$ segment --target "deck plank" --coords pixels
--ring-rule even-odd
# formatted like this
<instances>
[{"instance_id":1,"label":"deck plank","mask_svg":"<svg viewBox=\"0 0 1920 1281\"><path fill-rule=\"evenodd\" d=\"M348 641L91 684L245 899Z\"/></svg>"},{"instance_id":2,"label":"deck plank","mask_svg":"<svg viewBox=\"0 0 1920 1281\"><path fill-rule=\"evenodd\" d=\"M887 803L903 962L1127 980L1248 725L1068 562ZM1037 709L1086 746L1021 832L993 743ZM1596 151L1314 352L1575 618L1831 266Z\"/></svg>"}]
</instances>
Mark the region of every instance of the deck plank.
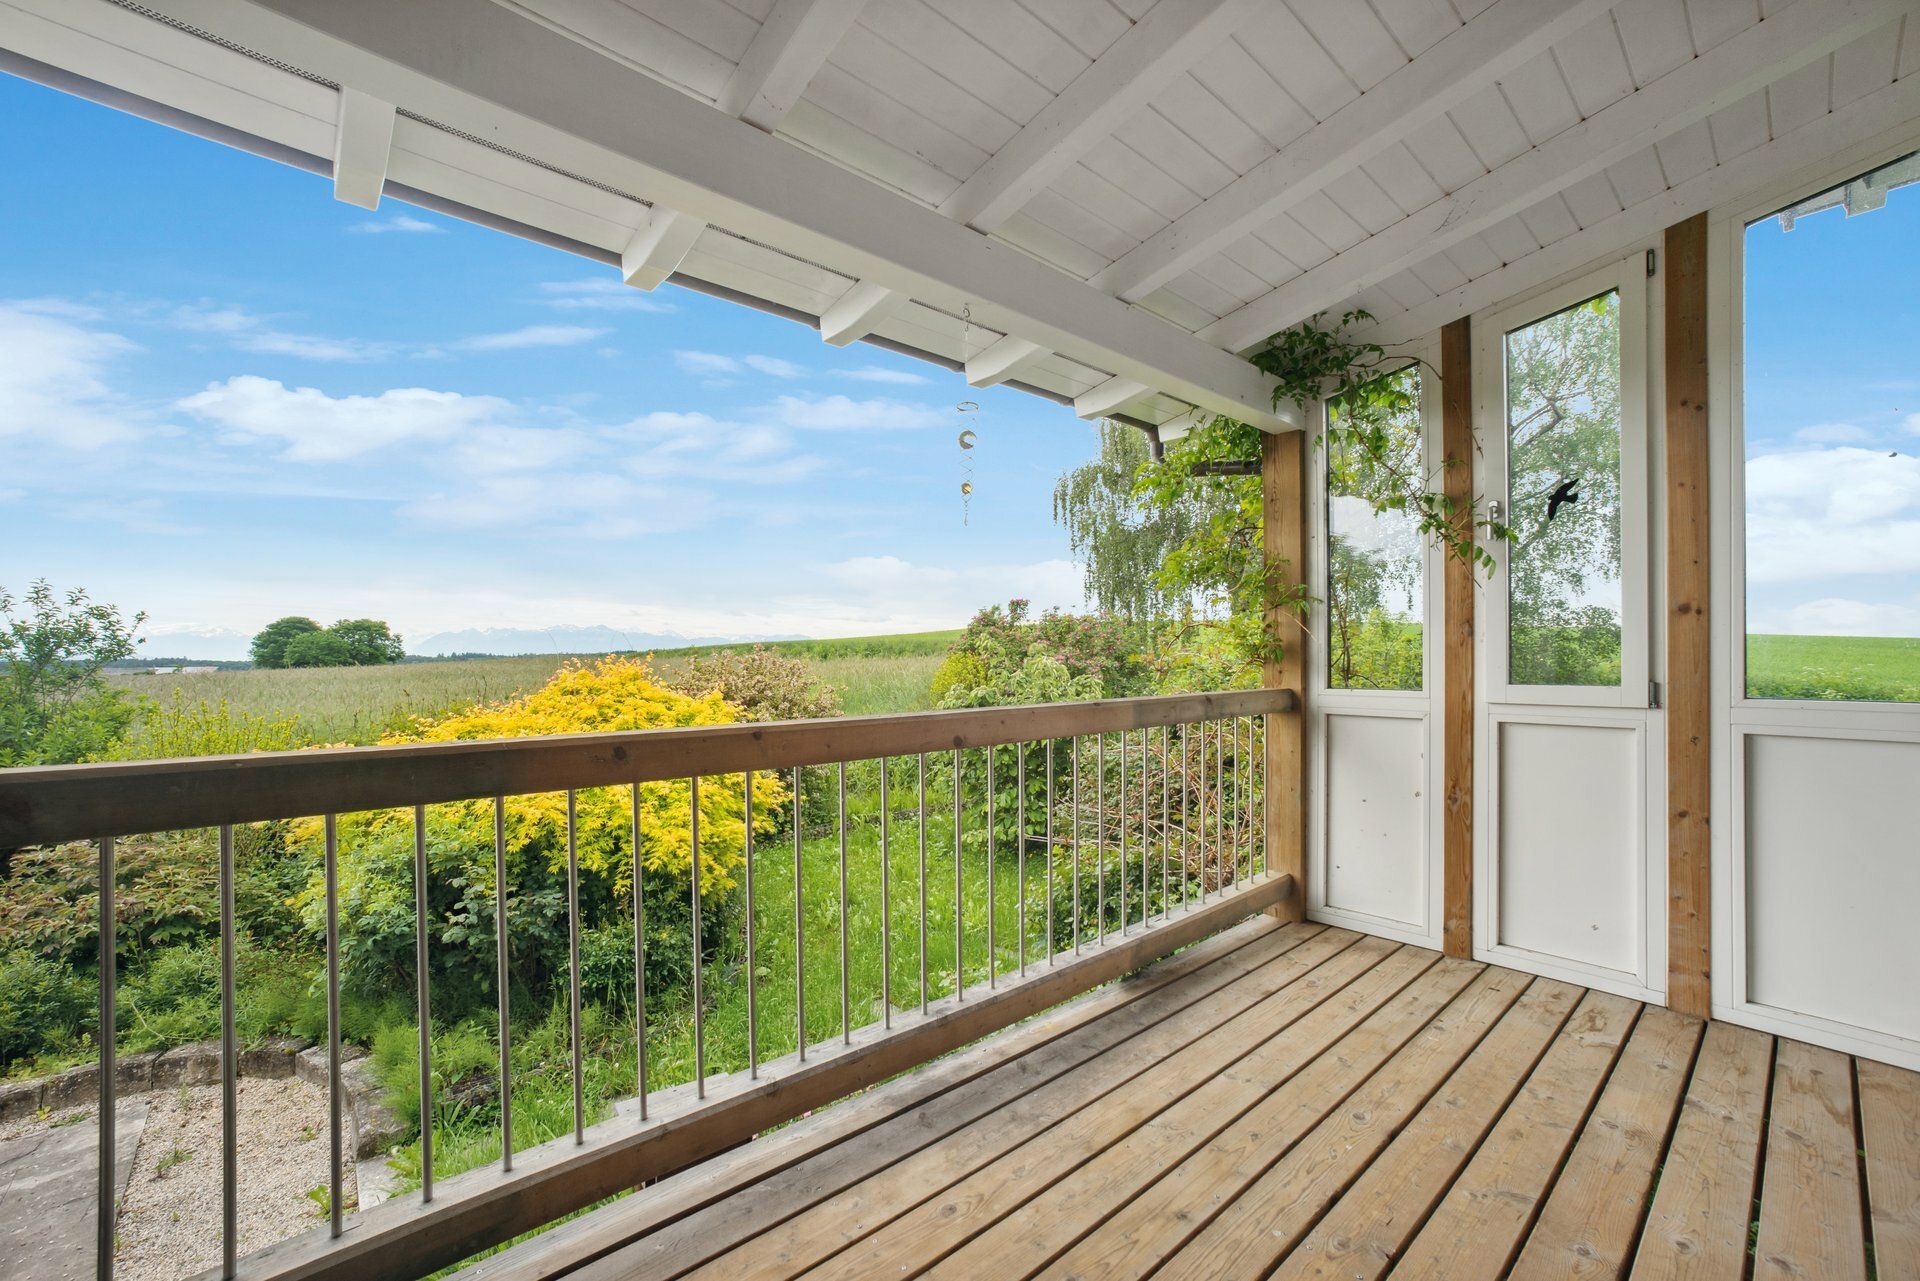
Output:
<instances>
[{"instance_id":1,"label":"deck plank","mask_svg":"<svg viewBox=\"0 0 1920 1281\"><path fill-rule=\"evenodd\" d=\"M1716 1021L1708 1026L1636 1256L1632 1277L1651 1281L1741 1281L1746 1269L1753 1201L1758 1188L1759 1166L1773 1053L1773 1038L1763 1033Z\"/></svg>"},{"instance_id":2,"label":"deck plank","mask_svg":"<svg viewBox=\"0 0 1920 1281\"><path fill-rule=\"evenodd\" d=\"M1816 1278L1852 1281L1866 1277L1863 1209L1854 1123L1852 1065L1846 1055L1792 1041L1781 1041L1777 1048L1758 1237L1752 1275L1755 1281Z\"/></svg>"},{"instance_id":3,"label":"deck plank","mask_svg":"<svg viewBox=\"0 0 1920 1281\"><path fill-rule=\"evenodd\" d=\"M1920 1277L1920 1074L1862 1059L1856 1064L1875 1263L1880 1278Z\"/></svg>"},{"instance_id":4,"label":"deck plank","mask_svg":"<svg viewBox=\"0 0 1920 1281\"><path fill-rule=\"evenodd\" d=\"M1377 1276L1391 1265L1395 1278L1447 1281L1503 1277L1533 1223L1538 1208L1571 1149L1641 1010L1639 1002L1590 991L1449 1190L1444 1182L1459 1165L1448 1161L1461 1139L1457 1133L1437 1133L1425 1152L1413 1147L1411 1126L1316 1231L1330 1233L1325 1258L1344 1260L1341 1276ZM1428 1217L1427 1210L1441 1191L1445 1194Z\"/></svg>"},{"instance_id":5,"label":"deck plank","mask_svg":"<svg viewBox=\"0 0 1920 1281\"><path fill-rule=\"evenodd\" d=\"M1511 1281L1565 1281L1569 1278L1620 1277L1634 1254L1652 1185L1670 1136L1704 1028L1702 1021L1658 1007L1647 1007L1636 1026L1512 1270Z\"/></svg>"},{"instance_id":6,"label":"deck plank","mask_svg":"<svg viewBox=\"0 0 1920 1281\"><path fill-rule=\"evenodd\" d=\"M573 1221L550 1235L576 1228L553 1253L543 1253L533 1241L514 1248L514 1269L483 1281L530 1281L577 1269L581 1278L650 1276L660 1267L687 1268L1007 1106L1017 1103L1030 1112L1076 1098L1205 1032L1218 1017L1205 1003L1217 996L1231 1005L1260 998L1276 981L1302 972L1297 965L1262 975L1279 958L1325 932L1321 926L1293 924L1266 929L1254 925L1232 948L1194 949L1144 972L1141 990L1125 1001L1104 1003L1084 1022L1077 1013L1065 1032L1016 1057L995 1056L980 1070L966 1073L953 1088L933 1095L912 1086L921 1075L938 1076L947 1066L940 1062L790 1128L797 1129L853 1109L878 1109L880 1121L857 1129L839 1126L828 1143L810 1144L784 1161L762 1159L737 1172L725 1190L662 1186ZM731 1166L764 1146L777 1151L789 1134L785 1129L715 1162ZM1330 955L1333 940L1358 941L1342 931L1322 943L1320 955ZM611 1221L588 1230L576 1229L605 1215ZM680 1208L662 1204L663 1198L687 1203ZM751 1195L727 1195L750 1185Z\"/></svg>"},{"instance_id":7,"label":"deck plank","mask_svg":"<svg viewBox=\"0 0 1920 1281\"><path fill-rule=\"evenodd\" d=\"M1048 1267L1047 1276L1081 1280L1138 1277L1267 1169L1365 1083L1371 1074L1401 1049L1485 967L1449 957L1404 994L1326 1052L1285 1087L1278 1090L1097 1225L1096 1229ZM1431 1012L1423 988L1445 982L1445 998Z\"/></svg>"},{"instance_id":8,"label":"deck plank","mask_svg":"<svg viewBox=\"0 0 1920 1281\"><path fill-rule=\"evenodd\" d=\"M1382 1002L1406 980L1395 980L1388 989L1374 978L1401 958L1357 955L1374 940L1368 940L1278 995L1228 1022L1206 1040L1157 1066L1126 1091L1115 1091L960 1182L942 1190L820 1265L821 1276L911 1276L1102 1150L1258 1050L1290 1044L1298 1025L1352 984L1366 984ZM1439 959L1437 954L1406 948L1421 970Z\"/></svg>"},{"instance_id":9,"label":"deck plank","mask_svg":"<svg viewBox=\"0 0 1920 1281\"><path fill-rule=\"evenodd\" d=\"M1581 994L1577 987L1490 968L1468 991L1302 1142L1250 1186L1167 1261L1156 1279L1262 1277L1286 1254L1463 1061L1473 1058L1504 1060L1513 1055L1536 1056L1558 1032Z\"/></svg>"},{"instance_id":10,"label":"deck plank","mask_svg":"<svg viewBox=\"0 0 1920 1281\"><path fill-rule=\"evenodd\" d=\"M1354 1067L1343 1048L1373 1029L1376 1042L1400 1044L1411 1038L1471 981L1478 967L1440 963L1439 953L1413 951L1424 967L1394 991L1367 990L1358 982L1265 1047L1166 1110L936 1264L926 1275L972 1281L980 1277L1013 1278L1033 1275L1129 1201L1229 1127L1238 1127L1248 1110L1265 1105L1300 1110L1295 1100L1303 1091L1318 1098L1318 1107L1298 1122L1292 1137L1302 1134L1335 1106L1340 1096L1307 1070L1331 1056L1347 1079L1354 1079ZM1267 1130L1264 1141L1271 1149L1288 1140Z\"/></svg>"}]
</instances>

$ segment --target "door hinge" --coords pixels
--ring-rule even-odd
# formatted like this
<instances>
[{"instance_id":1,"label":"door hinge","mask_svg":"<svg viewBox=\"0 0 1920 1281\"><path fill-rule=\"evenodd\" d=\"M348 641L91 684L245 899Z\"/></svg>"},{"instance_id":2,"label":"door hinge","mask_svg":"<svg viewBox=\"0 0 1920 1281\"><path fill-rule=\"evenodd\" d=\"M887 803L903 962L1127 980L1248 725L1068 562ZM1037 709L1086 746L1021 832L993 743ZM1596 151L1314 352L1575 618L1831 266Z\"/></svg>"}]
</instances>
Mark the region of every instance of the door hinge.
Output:
<instances>
[{"instance_id":1,"label":"door hinge","mask_svg":"<svg viewBox=\"0 0 1920 1281\"><path fill-rule=\"evenodd\" d=\"M1646 251L1645 260L1645 271L1648 278L1656 276L1657 265L1656 250L1649 247Z\"/></svg>"},{"instance_id":2,"label":"door hinge","mask_svg":"<svg viewBox=\"0 0 1920 1281\"><path fill-rule=\"evenodd\" d=\"M1648 699L1647 706L1651 709L1659 709L1662 705L1662 687L1657 681L1648 681Z\"/></svg>"}]
</instances>

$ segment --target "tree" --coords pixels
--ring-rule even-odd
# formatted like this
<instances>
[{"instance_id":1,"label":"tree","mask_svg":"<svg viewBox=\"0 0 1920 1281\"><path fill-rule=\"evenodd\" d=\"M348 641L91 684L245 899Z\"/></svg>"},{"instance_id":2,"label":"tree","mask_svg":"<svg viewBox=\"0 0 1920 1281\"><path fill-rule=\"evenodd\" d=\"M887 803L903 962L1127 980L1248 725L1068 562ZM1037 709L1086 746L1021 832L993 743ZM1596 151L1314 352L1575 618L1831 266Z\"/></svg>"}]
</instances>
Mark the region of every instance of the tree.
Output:
<instances>
[{"instance_id":1,"label":"tree","mask_svg":"<svg viewBox=\"0 0 1920 1281\"><path fill-rule=\"evenodd\" d=\"M256 635L251 642L250 653L254 666L262 668L281 668L287 666L286 653L287 647L295 638L322 630L319 624L310 618L299 616L287 616L274 621Z\"/></svg>"},{"instance_id":2,"label":"tree","mask_svg":"<svg viewBox=\"0 0 1920 1281\"><path fill-rule=\"evenodd\" d=\"M382 665L401 661L405 655L403 640L393 633L386 622L373 619L348 619L338 621L326 630L346 643L353 665Z\"/></svg>"},{"instance_id":3,"label":"tree","mask_svg":"<svg viewBox=\"0 0 1920 1281\"><path fill-rule=\"evenodd\" d=\"M1129 621L1153 621L1193 602L1190 595L1183 597L1164 586L1159 576L1169 554L1208 518L1220 495L1205 487L1173 494L1167 502L1150 502L1138 489L1139 475L1152 464L1146 438L1137 428L1109 421L1101 421L1098 456L1061 476L1055 486L1052 517L1067 530L1073 551L1082 560L1086 596L1101 613L1115 614Z\"/></svg>"},{"instance_id":4,"label":"tree","mask_svg":"<svg viewBox=\"0 0 1920 1281\"><path fill-rule=\"evenodd\" d=\"M295 636L286 647L282 666L291 668L340 667L356 665L349 642L331 631L317 630Z\"/></svg>"},{"instance_id":5,"label":"tree","mask_svg":"<svg viewBox=\"0 0 1920 1281\"><path fill-rule=\"evenodd\" d=\"M94 603L78 588L60 596L46 580L35 581L21 601L0 587L0 766L74 763L103 752L130 724L136 707L122 692L108 687L101 672L109 664L132 656L141 642L134 634L147 617L143 612L125 620L115 606ZM30 613L15 613L23 604Z\"/></svg>"}]
</instances>

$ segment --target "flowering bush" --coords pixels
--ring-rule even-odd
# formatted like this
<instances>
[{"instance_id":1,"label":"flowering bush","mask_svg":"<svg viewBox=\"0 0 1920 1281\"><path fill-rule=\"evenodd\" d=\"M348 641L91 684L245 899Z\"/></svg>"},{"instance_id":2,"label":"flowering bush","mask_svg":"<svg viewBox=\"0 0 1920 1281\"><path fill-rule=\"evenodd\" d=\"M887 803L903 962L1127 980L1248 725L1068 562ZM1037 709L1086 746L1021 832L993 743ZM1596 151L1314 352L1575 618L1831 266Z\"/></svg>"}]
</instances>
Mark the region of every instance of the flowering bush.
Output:
<instances>
[{"instance_id":1,"label":"flowering bush","mask_svg":"<svg viewBox=\"0 0 1920 1281\"><path fill-rule=\"evenodd\" d=\"M594 664L564 666L546 685L530 694L440 718L417 720L408 730L381 740L390 744L638 730L735 722L739 713L716 692L694 698L661 687L644 661L610 658ZM479 800L429 806L426 828L428 912L437 1007L452 1010L490 994L495 960L494 802ZM389 810L341 816L338 833L342 958L350 979L370 991L410 979L413 966L413 814ZM541 1000L564 965L566 925L567 807L564 792L508 797L503 806L510 964L514 984ZM641 843L638 872L646 904L650 984L667 985L690 969L691 786L687 779L640 784L638 794ZM580 790L576 798L575 833L583 929L632 919L635 862L632 844L633 792L621 787ZM742 776L704 778L698 791L703 925L709 943L724 937L744 852L745 826ZM769 835L788 791L776 776L763 772L754 778L755 830ZM309 932L324 929L324 885L316 870L296 901ZM292 843L316 857L323 837L317 819L293 825Z\"/></svg>"},{"instance_id":2,"label":"flowering bush","mask_svg":"<svg viewBox=\"0 0 1920 1281\"><path fill-rule=\"evenodd\" d=\"M832 717L840 714L838 691L817 681L805 661L757 645L748 651L720 650L692 658L670 682L673 689L692 696L716 694L739 710L742 719L759 722Z\"/></svg>"},{"instance_id":3,"label":"flowering bush","mask_svg":"<svg viewBox=\"0 0 1920 1281\"><path fill-rule=\"evenodd\" d=\"M941 707L976 707L1104 697L1124 697L1146 692L1148 671L1136 629L1110 615L1071 615L1051 610L1031 619L1029 601L1014 598L1004 607L995 605L979 611L953 646L936 682L946 678L938 700ZM1060 670L1057 677L1047 668L1029 666L1031 659L1043 659Z\"/></svg>"}]
</instances>

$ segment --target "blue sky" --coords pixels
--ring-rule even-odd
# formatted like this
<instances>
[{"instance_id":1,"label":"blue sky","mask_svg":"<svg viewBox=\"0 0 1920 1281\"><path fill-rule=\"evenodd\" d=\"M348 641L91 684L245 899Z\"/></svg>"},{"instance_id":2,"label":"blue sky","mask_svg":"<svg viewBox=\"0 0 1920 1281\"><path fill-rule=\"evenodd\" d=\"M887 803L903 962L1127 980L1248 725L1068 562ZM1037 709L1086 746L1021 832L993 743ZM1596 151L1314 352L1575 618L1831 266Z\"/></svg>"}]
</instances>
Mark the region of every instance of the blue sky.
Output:
<instances>
[{"instance_id":1,"label":"blue sky","mask_svg":"<svg viewBox=\"0 0 1920 1281\"><path fill-rule=\"evenodd\" d=\"M1835 208L1799 219L1789 232L1774 218L1754 223L1746 233L1745 403L1748 509L1748 610L1750 630L1765 632L1920 636L1920 184L1893 190L1883 208L1850 216Z\"/></svg>"},{"instance_id":2,"label":"blue sky","mask_svg":"<svg viewBox=\"0 0 1920 1281\"><path fill-rule=\"evenodd\" d=\"M10 535L0 547L0 586L42 577L150 615L148 652L236 655L253 629L281 614L384 617L411 638L454 628L594 625L691 635L846 635L962 625L976 607L1014 595L1077 608L1080 578L1049 509L1054 478L1095 451L1095 431L1064 408L1009 389L971 390L957 374L860 344L829 348L812 329L667 285L649 295L622 285L614 269L389 201L373 215L334 201L323 180L0 74L0 163L9 194L0 232L0 508ZM961 524L958 401L979 402L971 524Z\"/></svg>"}]
</instances>

